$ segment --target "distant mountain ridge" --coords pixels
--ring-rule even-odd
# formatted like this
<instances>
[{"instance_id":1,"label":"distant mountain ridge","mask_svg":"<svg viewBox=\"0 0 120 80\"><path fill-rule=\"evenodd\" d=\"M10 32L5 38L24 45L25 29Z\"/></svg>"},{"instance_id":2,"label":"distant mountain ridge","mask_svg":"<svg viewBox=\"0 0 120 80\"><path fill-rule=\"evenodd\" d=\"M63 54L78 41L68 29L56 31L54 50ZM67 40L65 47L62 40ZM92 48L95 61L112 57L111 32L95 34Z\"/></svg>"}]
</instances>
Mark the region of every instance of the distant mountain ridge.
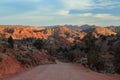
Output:
<instances>
[{"instance_id":1,"label":"distant mountain ridge","mask_svg":"<svg viewBox=\"0 0 120 80\"><path fill-rule=\"evenodd\" d=\"M43 38L47 39L50 36L60 35L65 37L66 38L74 38L83 36L82 37L82 38L90 31L100 35L104 35L106 36L110 35L114 35L117 33L115 32L110 28L107 27L107 28L99 26L91 25L84 25L80 26L74 25L76 26L72 25L57 26L49 27L43 27L27 26L20 26L20 25L12 27L14 26L10 25L12 26L7 26L7 27L3 25L4 26L0 26L0 37L3 37L8 38L10 35L13 36L14 39L30 38Z\"/></svg>"}]
</instances>

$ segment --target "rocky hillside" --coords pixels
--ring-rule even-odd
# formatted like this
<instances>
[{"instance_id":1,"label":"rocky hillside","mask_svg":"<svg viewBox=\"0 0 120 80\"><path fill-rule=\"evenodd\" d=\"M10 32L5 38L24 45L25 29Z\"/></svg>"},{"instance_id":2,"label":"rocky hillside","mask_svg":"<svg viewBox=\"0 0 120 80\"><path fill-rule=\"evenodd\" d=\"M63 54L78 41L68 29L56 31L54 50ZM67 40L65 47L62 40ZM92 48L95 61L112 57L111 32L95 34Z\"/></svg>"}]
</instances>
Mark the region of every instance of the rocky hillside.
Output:
<instances>
[{"instance_id":1,"label":"rocky hillside","mask_svg":"<svg viewBox=\"0 0 120 80\"><path fill-rule=\"evenodd\" d=\"M45 28L40 27L34 27L28 26L30 27L26 26L1 26L0 29L0 37L4 37L7 38L11 35L14 39L18 39L29 38L47 38L47 35L44 34L40 32L40 31Z\"/></svg>"},{"instance_id":2,"label":"rocky hillside","mask_svg":"<svg viewBox=\"0 0 120 80\"><path fill-rule=\"evenodd\" d=\"M106 36L115 35L116 33L108 29L102 27L96 26L91 26L93 27L89 26L89 28L88 25L83 25L86 26L88 27L86 28L85 26L85 29L84 30L80 29L77 29L78 27L74 29L72 28L67 27L69 26L55 26L47 28L38 27L24 26L1 26L0 29L0 37L5 38L9 38L7 37L11 36L14 38L12 39L19 40L20 40L24 38L24 39L27 38L42 38L48 40L49 42L57 44L57 46L56 47L60 45L68 46L71 43L81 40L90 32L92 32L93 35L97 38L101 37L99 36L101 35ZM82 27L83 29L83 26Z\"/></svg>"},{"instance_id":3,"label":"rocky hillside","mask_svg":"<svg viewBox=\"0 0 120 80\"><path fill-rule=\"evenodd\" d=\"M98 34L106 36L116 35L116 33L111 30L98 26L97 25L94 29L93 27L93 31L97 33Z\"/></svg>"},{"instance_id":4,"label":"rocky hillside","mask_svg":"<svg viewBox=\"0 0 120 80\"><path fill-rule=\"evenodd\" d=\"M0 37L0 78L8 75L15 74L19 72L23 71L27 69L29 69L38 65L40 65L53 63L55 62L51 59L55 59L48 53L49 52L44 49L43 48L39 49L36 48L36 45L33 44L36 42L36 39L32 38L19 40L16 40L9 37L8 39L2 37L1 39ZM34 42L31 42L31 39L34 39Z\"/></svg>"},{"instance_id":5,"label":"rocky hillside","mask_svg":"<svg viewBox=\"0 0 120 80\"><path fill-rule=\"evenodd\" d=\"M117 38L116 33L109 29L97 26L95 26L91 28L90 27L86 29L82 30L81 28L80 30L76 28L76 29L69 28L66 26L57 26L49 28L36 27L26 26L0 26L0 71L0 76L16 73L26 68L33 67L38 65L43 64L54 62L54 57L56 57L59 59L65 60L73 62L80 62L80 64L82 59L83 59L88 63L82 63L86 66L89 67L94 70L97 70L95 69L99 67L97 65L97 67L91 63L96 63L98 64L99 62L99 60L94 60L94 58L98 58L103 61L104 60L105 64L109 61L110 61L110 63L111 64L107 64L108 66L104 68L107 68L112 65L112 69L114 64L115 63L111 63L112 62L114 62L115 57L114 54L115 54L114 49L112 45L116 45L114 44L117 43L118 39ZM101 55L97 55L98 57L95 55L92 55L90 58L93 62L90 62L90 64L88 64L89 60L87 61L88 56L89 52L94 53L98 53ZM15 43L13 43L9 42L8 39L11 35ZM99 72L101 70L101 66L99 66L100 70L98 69ZM107 51L111 49L114 51ZM100 64L103 64L103 62L100 62ZM116 70L110 70L112 72ZM8 64L8 60L9 62L11 64ZM103 70L103 66L102 65L102 70ZM11 47L11 43L13 47ZM94 39L91 38L94 37ZM96 62L94 61L98 61L98 62Z\"/></svg>"},{"instance_id":6,"label":"rocky hillside","mask_svg":"<svg viewBox=\"0 0 120 80\"><path fill-rule=\"evenodd\" d=\"M0 37L3 37L8 38L10 35L15 39L31 38L42 38L46 39L50 36L54 36L58 35L56 36L61 36L65 38L72 38L79 37L81 40L85 35L86 33L91 31L99 35L103 35L107 36L111 35L115 35L116 33L109 29L97 26L92 26L92 27L88 25L84 25L80 27L80 29L74 27L74 29L67 26L55 26L54 28L54 26L50 28L37 27L33 26L19 26L21 25L15 26L6 26L2 25L4 26L0 26ZM84 28L86 29L83 29Z\"/></svg>"}]
</instances>

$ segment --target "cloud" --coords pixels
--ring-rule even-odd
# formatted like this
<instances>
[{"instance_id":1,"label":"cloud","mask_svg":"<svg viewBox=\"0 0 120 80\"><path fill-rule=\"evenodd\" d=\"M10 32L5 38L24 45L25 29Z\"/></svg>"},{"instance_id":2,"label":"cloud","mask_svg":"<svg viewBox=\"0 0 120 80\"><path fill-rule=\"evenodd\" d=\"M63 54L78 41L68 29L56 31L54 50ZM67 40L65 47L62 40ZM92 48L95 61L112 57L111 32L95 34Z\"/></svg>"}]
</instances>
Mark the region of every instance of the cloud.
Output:
<instances>
[{"instance_id":1,"label":"cloud","mask_svg":"<svg viewBox=\"0 0 120 80\"><path fill-rule=\"evenodd\" d=\"M119 0L68 0L70 1L65 0L61 0L63 3L65 7L65 9L72 10L86 10L99 9L107 9L118 8L119 7L120 9L120 4Z\"/></svg>"},{"instance_id":2,"label":"cloud","mask_svg":"<svg viewBox=\"0 0 120 80\"><path fill-rule=\"evenodd\" d=\"M85 13L81 15L84 15L82 16L89 17L94 15L91 13Z\"/></svg>"},{"instance_id":3,"label":"cloud","mask_svg":"<svg viewBox=\"0 0 120 80\"><path fill-rule=\"evenodd\" d=\"M68 0L70 1L66 0L51 0L53 1L47 0L14 0L16 1L12 0L1 0L0 5L0 10L1 16L5 16L17 14L28 13L28 12L31 13L29 12L33 13L34 12L39 14L40 15L55 15L55 13L57 14L58 12L58 15L64 15L71 14L69 13L73 10L74 12L75 10L79 12L79 11L83 11L84 13L86 10L88 14L91 10L98 9L104 9L102 10L106 9L117 8L115 7L120 8L120 2L117 0Z\"/></svg>"},{"instance_id":4,"label":"cloud","mask_svg":"<svg viewBox=\"0 0 120 80\"><path fill-rule=\"evenodd\" d=\"M111 14L98 14L94 15L94 17L102 19L109 19L116 20L120 20L120 16L114 16Z\"/></svg>"},{"instance_id":5,"label":"cloud","mask_svg":"<svg viewBox=\"0 0 120 80\"><path fill-rule=\"evenodd\" d=\"M96 18L106 20L120 20L120 16L116 16L111 14L107 14L97 13L99 14L91 13L83 13L79 14L76 14L78 16L85 17ZM73 15L74 15L74 14L70 14Z\"/></svg>"},{"instance_id":6,"label":"cloud","mask_svg":"<svg viewBox=\"0 0 120 80\"><path fill-rule=\"evenodd\" d=\"M59 11L55 13L58 15L67 15L65 16L69 15L69 11L65 10L59 10Z\"/></svg>"},{"instance_id":7,"label":"cloud","mask_svg":"<svg viewBox=\"0 0 120 80\"><path fill-rule=\"evenodd\" d=\"M65 9L71 10L74 9L82 10L83 9L88 9L94 4L92 0L68 0L70 1L64 0L60 0L63 2Z\"/></svg>"}]
</instances>

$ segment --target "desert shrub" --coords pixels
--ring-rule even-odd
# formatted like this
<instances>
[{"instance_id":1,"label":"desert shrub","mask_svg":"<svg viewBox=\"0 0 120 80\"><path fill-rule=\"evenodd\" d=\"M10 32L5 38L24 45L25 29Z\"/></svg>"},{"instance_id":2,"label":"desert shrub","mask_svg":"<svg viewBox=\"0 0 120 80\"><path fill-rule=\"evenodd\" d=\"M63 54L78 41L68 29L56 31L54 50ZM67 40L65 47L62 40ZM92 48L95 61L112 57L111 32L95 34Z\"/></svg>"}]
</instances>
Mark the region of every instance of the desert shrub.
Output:
<instances>
[{"instance_id":1,"label":"desert shrub","mask_svg":"<svg viewBox=\"0 0 120 80\"><path fill-rule=\"evenodd\" d=\"M71 45L71 49L74 50L78 49L82 51L84 50L84 47L77 43L73 43L75 44Z\"/></svg>"},{"instance_id":2,"label":"desert shrub","mask_svg":"<svg viewBox=\"0 0 120 80\"><path fill-rule=\"evenodd\" d=\"M67 53L68 60L72 62L73 62L75 57L75 53L73 51L69 51L71 52Z\"/></svg>"},{"instance_id":3,"label":"desert shrub","mask_svg":"<svg viewBox=\"0 0 120 80\"><path fill-rule=\"evenodd\" d=\"M101 35L100 36L102 40L102 41L106 41L106 37L107 36Z\"/></svg>"},{"instance_id":4,"label":"desert shrub","mask_svg":"<svg viewBox=\"0 0 120 80\"><path fill-rule=\"evenodd\" d=\"M116 36L119 37L120 37L120 31L119 34L118 32Z\"/></svg>"},{"instance_id":5,"label":"desert shrub","mask_svg":"<svg viewBox=\"0 0 120 80\"><path fill-rule=\"evenodd\" d=\"M109 47L107 51L110 52L114 51L115 50L111 47Z\"/></svg>"},{"instance_id":6,"label":"desert shrub","mask_svg":"<svg viewBox=\"0 0 120 80\"><path fill-rule=\"evenodd\" d=\"M91 35L93 34L88 34L86 37L85 43L86 45L85 51L87 55L87 57L88 67L94 70L95 70L99 71L104 70L104 65L105 63L102 59L101 54L100 56L101 48L101 47L95 44L96 39Z\"/></svg>"},{"instance_id":7,"label":"desert shrub","mask_svg":"<svg viewBox=\"0 0 120 80\"><path fill-rule=\"evenodd\" d=\"M56 57L62 59L66 59L68 51L67 48L61 47L61 46L57 49L56 50Z\"/></svg>"},{"instance_id":8,"label":"desert shrub","mask_svg":"<svg viewBox=\"0 0 120 80\"><path fill-rule=\"evenodd\" d=\"M114 60L115 71L118 73L120 73L120 39L118 43L116 46L114 52L115 52L114 56L115 54L115 62Z\"/></svg>"},{"instance_id":9,"label":"desert shrub","mask_svg":"<svg viewBox=\"0 0 120 80\"><path fill-rule=\"evenodd\" d=\"M99 53L94 50L93 50L89 51L89 53L87 55L88 64L89 68L94 69L92 70L96 69L98 71L104 70L104 63L105 65L104 58L103 60Z\"/></svg>"},{"instance_id":10,"label":"desert shrub","mask_svg":"<svg viewBox=\"0 0 120 80\"><path fill-rule=\"evenodd\" d=\"M0 38L0 42L5 41L6 41L6 38L2 37Z\"/></svg>"},{"instance_id":11,"label":"desert shrub","mask_svg":"<svg viewBox=\"0 0 120 80\"><path fill-rule=\"evenodd\" d=\"M114 44L115 40L108 40L107 46L108 45L112 46Z\"/></svg>"},{"instance_id":12,"label":"desert shrub","mask_svg":"<svg viewBox=\"0 0 120 80\"><path fill-rule=\"evenodd\" d=\"M14 48L14 41L11 35L8 39L8 41L10 48Z\"/></svg>"},{"instance_id":13,"label":"desert shrub","mask_svg":"<svg viewBox=\"0 0 120 80\"><path fill-rule=\"evenodd\" d=\"M63 58L71 62L73 62L75 58L75 52L73 51L70 51L62 53Z\"/></svg>"},{"instance_id":14,"label":"desert shrub","mask_svg":"<svg viewBox=\"0 0 120 80\"><path fill-rule=\"evenodd\" d=\"M0 54L0 60L1 62L4 58L4 55L2 54Z\"/></svg>"},{"instance_id":15,"label":"desert shrub","mask_svg":"<svg viewBox=\"0 0 120 80\"><path fill-rule=\"evenodd\" d=\"M8 28L7 30L7 27L4 31L4 32L11 33L11 35L14 31L14 29L10 29Z\"/></svg>"},{"instance_id":16,"label":"desert shrub","mask_svg":"<svg viewBox=\"0 0 120 80\"><path fill-rule=\"evenodd\" d=\"M39 65L41 63L40 60L37 59L33 57L34 56L30 53L23 53L25 54L19 53L21 54L12 54L13 57L17 59L16 60L26 67Z\"/></svg>"},{"instance_id":17,"label":"desert shrub","mask_svg":"<svg viewBox=\"0 0 120 80\"><path fill-rule=\"evenodd\" d=\"M115 72L114 68L115 68L113 64L113 62L109 61L111 62L106 61L104 71L102 72L107 73L114 73Z\"/></svg>"},{"instance_id":18,"label":"desert shrub","mask_svg":"<svg viewBox=\"0 0 120 80\"><path fill-rule=\"evenodd\" d=\"M26 65L26 64L30 65L31 61L32 60L26 57L21 57L23 58L19 58L18 61L22 64Z\"/></svg>"},{"instance_id":19,"label":"desert shrub","mask_svg":"<svg viewBox=\"0 0 120 80\"><path fill-rule=\"evenodd\" d=\"M60 46L57 50L57 52L65 51L64 50L64 48Z\"/></svg>"},{"instance_id":20,"label":"desert shrub","mask_svg":"<svg viewBox=\"0 0 120 80\"><path fill-rule=\"evenodd\" d=\"M39 39L35 40L35 42L33 44L36 48L40 50L44 48L45 44L45 41L42 39Z\"/></svg>"},{"instance_id":21,"label":"desert shrub","mask_svg":"<svg viewBox=\"0 0 120 80\"><path fill-rule=\"evenodd\" d=\"M5 49L9 47L9 43L5 41L1 41L3 42L0 42L0 50L1 50Z\"/></svg>"},{"instance_id":22,"label":"desert shrub","mask_svg":"<svg viewBox=\"0 0 120 80\"><path fill-rule=\"evenodd\" d=\"M75 53L75 48L73 48L72 45L70 49L69 49L65 47L59 47L57 50L57 56L56 54L57 57L68 61L73 62L76 54Z\"/></svg>"},{"instance_id":23,"label":"desert shrub","mask_svg":"<svg viewBox=\"0 0 120 80\"><path fill-rule=\"evenodd\" d=\"M32 42L36 40L33 38L25 38L21 40L24 42Z\"/></svg>"}]
</instances>

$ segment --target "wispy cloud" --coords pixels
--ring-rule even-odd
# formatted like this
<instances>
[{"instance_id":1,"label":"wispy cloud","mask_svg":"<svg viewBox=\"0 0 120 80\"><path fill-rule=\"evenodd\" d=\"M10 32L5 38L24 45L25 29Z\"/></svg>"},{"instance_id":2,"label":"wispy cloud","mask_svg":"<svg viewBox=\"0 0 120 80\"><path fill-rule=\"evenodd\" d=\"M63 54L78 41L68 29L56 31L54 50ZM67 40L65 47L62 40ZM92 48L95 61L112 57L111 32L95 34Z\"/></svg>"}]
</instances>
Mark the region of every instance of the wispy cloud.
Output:
<instances>
[{"instance_id":1,"label":"wispy cloud","mask_svg":"<svg viewBox=\"0 0 120 80\"><path fill-rule=\"evenodd\" d=\"M94 17L102 19L109 19L116 20L120 20L120 16L116 16L109 14L96 14Z\"/></svg>"},{"instance_id":2,"label":"wispy cloud","mask_svg":"<svg viewBox=\"0 0 120 80\"><path fill-rule=\"evenodd\" d=\"M81 14L77 14L80 16L89 17L101 19L106 20L120 20L120 16L115 16L111 14L106 14L98 13L100 14L87 13L83 13Z\"/></svg>"},{"instance_id":3,"label":"wispy cloud","mask_svg":"<svg viewBox=\"0 0 120 80\"><path fill-rule=\"evenodd\" d=\"M95 5L96 8L100 8L105 9L105 8L108 9L118 8L119 7L120 9L120 4L119 0L96 0Z\"/></svg>"},{"instance_id":4,"label":"wispy cloud","mask_svg":"<svg viewBox=\"0 0 120 80\"><path fill-rule=\"evenodd\" d=\"M68 0L62 0L63 4L65 5L65 9L69 9L69 10L73 9L78 10L86 10L84 9L88 10L95 9L97 8L98 10L98 8L103 9L107 8L106 9L118 8L119 7L120 9L120 4L119 0L72 0L66 1Z\"/></svg>"},{"instance_id":5,"label":"wispy cloud","mask_svg":"<svg viewBox=\"0 0 120 80\"><path fill-rule=\"evenodd\" d=\"M63 2L65 9L71 10L74 9L82 10L86 9L90 9L93 4L94 6L94 4L93 0L68 0L70 1L64 0L60 0Z\"/></svg>"},{"instance_id":6,"label":"wispy cloud","mask_svg":"<svg viewBox=\"0 0 120 80\"><path fill-rule=\"evenodd\" d=\"M80 14L85 17L90 17L94 15L91 13L82 13L84 14Z\"/></svg>"}]
</instances>

